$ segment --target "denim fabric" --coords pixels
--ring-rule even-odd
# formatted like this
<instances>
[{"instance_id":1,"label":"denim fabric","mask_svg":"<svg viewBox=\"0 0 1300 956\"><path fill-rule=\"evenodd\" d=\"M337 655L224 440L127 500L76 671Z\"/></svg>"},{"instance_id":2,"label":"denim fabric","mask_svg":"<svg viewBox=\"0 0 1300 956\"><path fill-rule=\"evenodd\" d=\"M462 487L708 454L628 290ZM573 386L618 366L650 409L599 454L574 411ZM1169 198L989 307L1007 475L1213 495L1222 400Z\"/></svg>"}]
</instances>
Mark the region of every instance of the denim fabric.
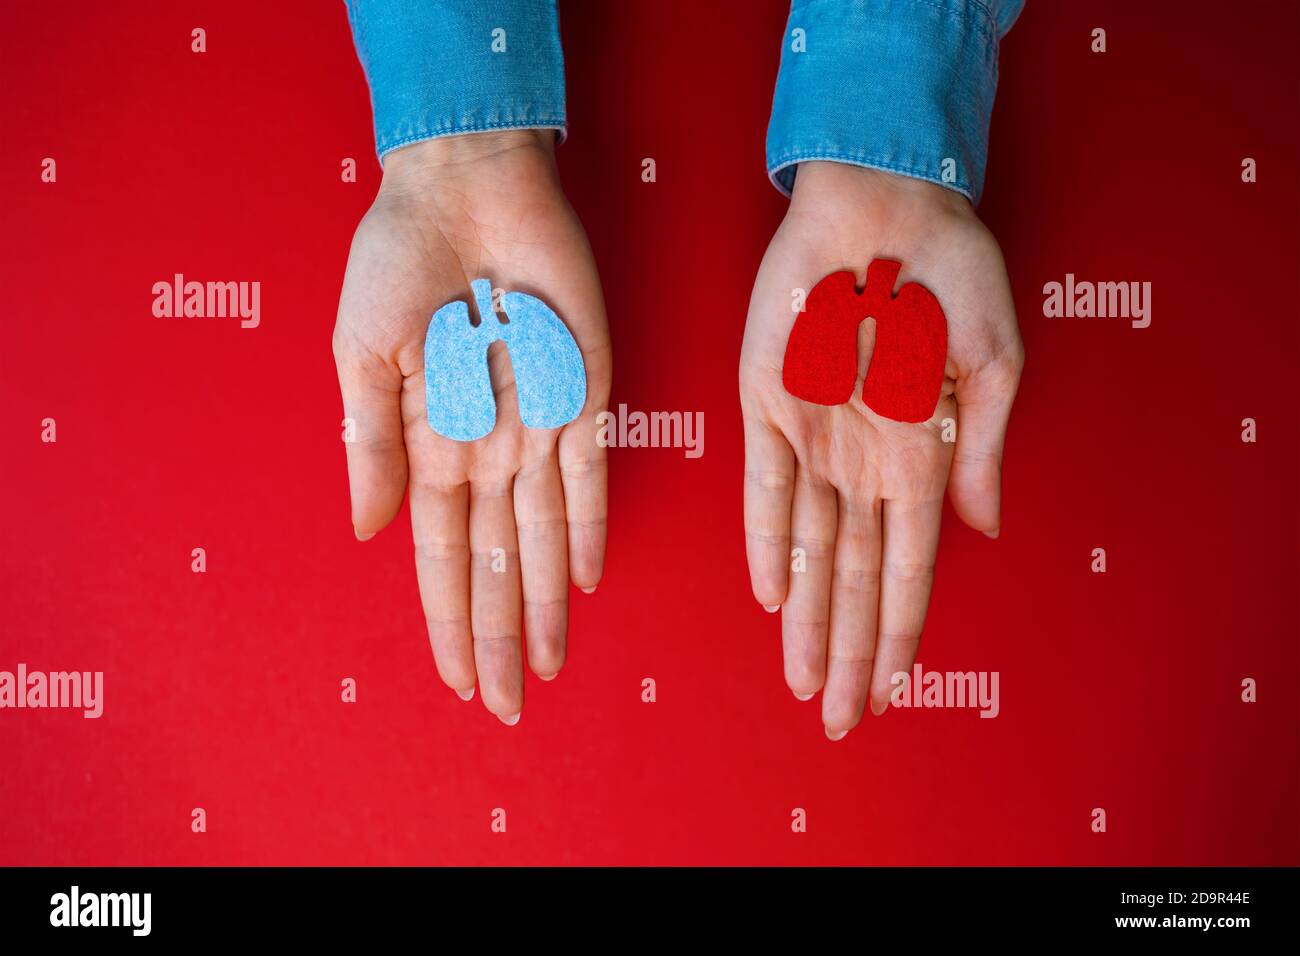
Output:
<instances>
[{"instance_id":1,"label":"denim fabric","mask_svg":"<svg viewBox=\"0 0 1300 956\"><path fill-rule=\"evenodd\" d=\"M786 30L767 140L767 168L774 185L788 196L792 190L799 161L828 160L874 168L934 182L958 191L977 203L982 189L987 156L989 123L997 84L998 44L1020 13L1025 0L793 0ZM944 181L945 159L952 159L953 181ZM794 52L800 37L806 49Z\"/></svg>"},{"instance_id":2,"label":"denim fabric","mask_svg":"<svg viewBox=\"0 0 1300 956\"><path fill-rule=\"evenodd\" d=\"M510 128L549 128L565 132L566 118L563 60L555 0L496 0L492 2L465 2L461 0L345 0L355 46L370 87L378 157L399 147L435 137ZM493 41L504 38L505 52L493 52Z\"/></svg>"}]
</instances>

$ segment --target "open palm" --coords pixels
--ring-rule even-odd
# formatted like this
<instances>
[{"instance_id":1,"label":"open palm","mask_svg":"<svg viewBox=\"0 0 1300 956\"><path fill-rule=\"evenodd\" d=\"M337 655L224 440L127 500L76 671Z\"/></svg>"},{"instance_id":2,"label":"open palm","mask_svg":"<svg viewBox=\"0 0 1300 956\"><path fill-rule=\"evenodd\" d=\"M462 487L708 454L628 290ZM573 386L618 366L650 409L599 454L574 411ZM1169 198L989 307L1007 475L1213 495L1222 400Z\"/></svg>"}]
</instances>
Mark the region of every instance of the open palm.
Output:
<instances>
[{"instance_id":1,"label":"open palm","mask_svg":"<svg viewBox=\"0 0 1300 956\"><path fill-rule=\"evenodd\" d=\"M387 156L384 184L353 238L333 340L346 417L353 423L347 453L354 529L365 541L392 521L409 491L419 588L437 667L442 679L468 701L479 685L485 706L508 724L517 721L523 705L524 634L529 667L545 680L555 677L566 659L568 581L589 592L600 580L605 548L606 480L604 450L596 442L596 416L607 403L611 372L610 346L599 282L584 232L559 189L548 132L472 135L408 147ZM429 428L425 399L423 342L433 311L457 298L475 306L469 283L480 276L501 287L542 297L564 319L582 352L587 372L587 403L577 419L560 429L528 429L519 420L513 371L503 342L488 350L498 420L490 435L469 443L444 438Z\"/></svg>"},{"instance_id":2,"label":"open palm","mask_svg":"<svg viewBox=\"0 0 1300 956\"><path fill-rule=\"evenodd\" d=\"M858 723L869 699L874 713L882 713L889 701L893 674L909 671L915 658L931 591L945 488L949 486L955 510L967 524L996 538L1000 524L1000 472L1004 432L1024 359L1005 270L996 241L975 217L965 199L938 186L835 163L803 163L799 170L790 210L767 250L753 288L741 360L740 383L746 437L745 514L747 552L755 598L769 610L781 609L786 684L802 700L824 689L822 717L828 736L837 740ZM874 322L864 322L859 331L858 378L850 401L830 408L802 401L785 391L781 373L798 295L832 272L853 271L860 287L873 258L890 258L904 264L898 282L918 281L935 293L947 316L949 353L941 395L931 419L914 425L883 418L864 405L860 396L874 337Z\"/></svg>"}]
</instances>

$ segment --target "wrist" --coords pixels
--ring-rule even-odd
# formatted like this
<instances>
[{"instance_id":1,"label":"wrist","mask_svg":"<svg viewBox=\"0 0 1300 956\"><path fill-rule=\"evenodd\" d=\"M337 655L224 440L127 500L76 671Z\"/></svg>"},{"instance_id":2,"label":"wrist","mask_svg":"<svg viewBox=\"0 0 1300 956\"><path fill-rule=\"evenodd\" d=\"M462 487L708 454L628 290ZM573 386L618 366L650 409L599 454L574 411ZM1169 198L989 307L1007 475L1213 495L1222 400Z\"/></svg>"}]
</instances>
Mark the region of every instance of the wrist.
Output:
<instances>
[{"instance_id":1,"label":"wrist","mask_svg":"<svg viewBox=\"0 0 1300 956\"><path fill-rule=\"evenodd\" d=\"M549 183L555 179L554 154L555 133L552 129L513 129L438 137L407 145L385 155L380 194L405 198L431 198L449 189L462 196L472 195L478 187L501 187L508 183L531 182Z\"/></svg>"},{"instance_id":2,"label":"wrist","mask_svg":"<svg viewBox=\"0 0 1300 956\"><path fill-rule=\"evenodd\" d=\"M855 206L883 211L910 210L930 210L936 213L973 217L973 208L967 198L959 192L925 180L867 167L828 161L810 161L799 164L792 194L792 208L843 206L847 200Z\"/></svg>"}]
</instances>

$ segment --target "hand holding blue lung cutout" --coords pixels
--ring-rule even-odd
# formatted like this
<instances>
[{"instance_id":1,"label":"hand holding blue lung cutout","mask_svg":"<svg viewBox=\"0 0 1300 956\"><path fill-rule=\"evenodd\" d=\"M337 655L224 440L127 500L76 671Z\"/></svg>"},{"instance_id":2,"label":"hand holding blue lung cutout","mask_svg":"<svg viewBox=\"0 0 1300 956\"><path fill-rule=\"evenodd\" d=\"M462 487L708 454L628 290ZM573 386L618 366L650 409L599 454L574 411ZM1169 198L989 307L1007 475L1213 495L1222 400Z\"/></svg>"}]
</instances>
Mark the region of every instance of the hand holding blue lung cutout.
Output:
<instances>
[{"instance_id":1,"label":"hand holding blue lung cutout","mask_svg":"<svg viewBox=\"0 0 1300 956\"><path fill-rule=\"evenodd\" d=\"M566 661L569 584L590 592L600 580L605 549L606 470L596 417L606 408L611 380L611 352L600 283L583 229L561 191L549 131L514 130L432 139L387 153L381 188L352 241L334 335L334 351L343 399L344 434L355 534L364 541L389 524L409 497L416 575L434 657L442 680L466 701L476 696L507 725L516 722L523 706L526 666L544 680L556 676ZM491 283L508 290L492 311Z\"/></svg>"},{"instance_id":2,"label":"hand holding blue lung cutout","mask_svg":"<svg viewBox=\"0 0 1300 956\"><path fill-rule=\"evenodd\" d=\"M434 313L426 335L424 353L427 410L430 427L440 435L458 441L473 441L490 434L496 423L496 405L488 367L488 348L494 341L505 341L515 377L520 417L526 427L537 429L559 428L577 418L586 401L586 374L579 348L564 323L544 302L532 295L513 291L501 296L502 313L494 312L491 282L480 277L471 284L480 322L473 326L465 300L452 301Z\"/></svg>"}]
</instances>

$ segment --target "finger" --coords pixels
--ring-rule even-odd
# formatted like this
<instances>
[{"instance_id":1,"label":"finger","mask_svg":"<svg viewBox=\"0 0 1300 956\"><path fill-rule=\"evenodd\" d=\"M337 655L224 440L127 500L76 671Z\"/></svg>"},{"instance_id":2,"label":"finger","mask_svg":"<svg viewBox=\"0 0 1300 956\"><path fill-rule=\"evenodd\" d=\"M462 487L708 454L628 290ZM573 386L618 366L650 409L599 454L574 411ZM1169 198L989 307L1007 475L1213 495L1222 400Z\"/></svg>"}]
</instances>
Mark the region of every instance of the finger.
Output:
<instances>
[{"instance_id":1,"label":"finger","mask_svg":"<svg viewBox=\"0 0 1300 956\"><path fill-rule=\"evenodd\" d=\"M958 408L957 441L949 481L951 498L957 515L970 527L996 538L1000 529L1000 491L1002 459L1008 419L1018 385L1022 361L1018 347L1013 356L998 361L956 382L955 393Z\"/></svg>"},{"instance_id":2,"label":"finger","mask_svg":"<svg viewBox=\"0 0 1300 956\"><path fill-rule=\"evenodd\" d=\"M417 579L430 641L440 678L466 701L473 696L476 679L470 621L470 554L468 528L469 485L465 483L444 487L416 483L409 490Z\"/></svg>"},{"instance_id":3,"label":"finger","mask_svg":"<svg viewBox=\"0 0 1300 956\"><path fill-rule=\"evenodd\" d=\"M589 406L581 417L564 428L558 442L559 462L567 525L568 568L574 585L588 593L594 591L602 576L607 534L607 482L606 449L597 439L599 428L596 423L597 410Z\"/></svg>"},{"instance_id":4,"label":"finger","mask_svg":"<svg viewBox=\"0 0 1300 956\"><path fill-rule=\"evenodd\" d=\"M335 357L344 408L344 433L354 532L359 540L367 540L389 523L399 510L406 490L408 470L400 406L403 377L399 369L336 338Z\"/></svg>"},{"instance_id":5,"label":"finger","mask_svg":"<svg viewBox=\"0 0 1300 956\"><path fill-rule=\"evenodd\" d=\"M796 471L791 514L791 568L789 588L782 610L782 632L786 681L793 693L802 700L811 697L824 683L830 603L830 590L837 521L837 503L834 489L828 484L813 478L800 466Z\"/></svg>"},{"instance_id":6,"label":"finger","mask_svg":"<svg viewBox=\"0 0 1300 956\"><path fill-rule=\"evenodd\" d=\"M744 520L747 557L754 597L769 611L776 611L786 600L791 543L790 537L792 499L794 494L795 456L784 436L769 425L745 416L745 435Z\"/></svg>"},{"instance_id":7,"label":"finger","mask_svg":"<svg viewBox=\"0 0 1300 956\"><path fill-rule=\"evenodd\" d=\"M471 551L470 598L474 656L482 699L487 709L509 724L517 722L523 702L519 555L512 501L512 481L508 479L491 484L471 483L469 525Z\"/></svg>"},{"instance_id":8,"label":"finger","mask_svg":"<svg viewBox=\"0 0 1300 956\"><path fill-rule=\"evenodd\" d=\"M851 498L842 494L838 497L838 523L833 565L827 674L822 704L822 714L827 736L839 740L860 721L867 700L875 651L881 564L881 502Z\"/></svg>"},{"instance_id":9,"label":"finger","mask_svg":"<svg viewBox=\"0 0 1300 956\"><path fill-rule=\"evenodd\" d=\"M565 499L556 455L552 452L518 474L514 486L514 505L518 536L527 658L530 668L543 679L551 679L558 673L565 661L569 577Z\"/></svg>"},{"instance_id":10,"label":"finger","mask_svg":"<svg viewBox=\"0 0 1300 956\"><path fill-rule=\"evenodd\" d=\"M882 555L878 636L872 673L870 699L873 713L880 715L889 703L893 674L909 672L915 659L932 588L942 512L942 499L921 502L885 501L882 507Z\"/></svg>"}]
</instances>

